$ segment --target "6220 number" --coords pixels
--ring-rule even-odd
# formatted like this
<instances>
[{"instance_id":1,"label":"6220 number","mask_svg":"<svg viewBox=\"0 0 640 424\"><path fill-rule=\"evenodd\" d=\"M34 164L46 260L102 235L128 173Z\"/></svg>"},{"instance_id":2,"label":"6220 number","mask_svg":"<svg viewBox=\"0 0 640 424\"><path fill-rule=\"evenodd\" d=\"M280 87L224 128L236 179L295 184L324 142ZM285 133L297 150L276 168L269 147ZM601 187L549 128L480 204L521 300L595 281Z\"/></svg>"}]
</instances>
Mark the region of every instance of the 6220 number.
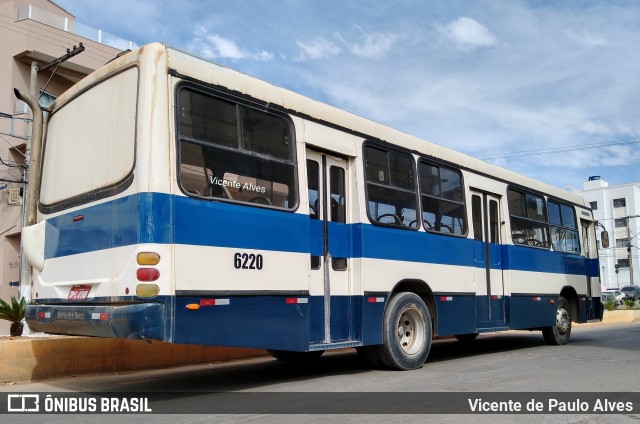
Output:
<instances>
[{"instance_id":1,"label":"6220 number","mask_svg":"<svg viewBox=\"0 0 640 424\"><path fill-rule=\"evenodd\" d=\"M256 254L238 253L234 253L234 267L237 269L254 269L261 270L263 267L263 256L260 254Z\"/></svg>"}]
</instances>

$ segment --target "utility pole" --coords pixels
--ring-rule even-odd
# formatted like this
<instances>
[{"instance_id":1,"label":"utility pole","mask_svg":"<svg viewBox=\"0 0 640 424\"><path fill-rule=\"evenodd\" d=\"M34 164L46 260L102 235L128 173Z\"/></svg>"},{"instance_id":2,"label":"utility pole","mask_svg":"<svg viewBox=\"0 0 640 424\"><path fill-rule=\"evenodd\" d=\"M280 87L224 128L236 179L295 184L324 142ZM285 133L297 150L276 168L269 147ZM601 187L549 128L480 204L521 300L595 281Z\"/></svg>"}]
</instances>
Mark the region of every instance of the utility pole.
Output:
<instances>
[{"instance_id":1,"label":"utility pole","mask_svg":"<svg viewBox=\"0 0 640 424\"><path fill-rule=\"evenodd\" d=\"M633 259L632 242L631 233L630 218L640 218L640 215L633 216L628 216L627 219L628 246L627 246L629 265L630 281L630 285L633 286L634 284L634 280Z\"/></svg>"},{"instance_id":2,"label":"utility pole","mask_svg":"<svg viewBox=\"0 0 640 424\"><path fill-rule=\"evenodd\" d=\"M630 218L640 218L640 215L635 215L626 217L627 223L627 236L628 244L627 248L629 265L630 283L629 283L632 287L634 284L633 261L632 241L631 232L631 223Z\"/></svg>"}]
</instances>

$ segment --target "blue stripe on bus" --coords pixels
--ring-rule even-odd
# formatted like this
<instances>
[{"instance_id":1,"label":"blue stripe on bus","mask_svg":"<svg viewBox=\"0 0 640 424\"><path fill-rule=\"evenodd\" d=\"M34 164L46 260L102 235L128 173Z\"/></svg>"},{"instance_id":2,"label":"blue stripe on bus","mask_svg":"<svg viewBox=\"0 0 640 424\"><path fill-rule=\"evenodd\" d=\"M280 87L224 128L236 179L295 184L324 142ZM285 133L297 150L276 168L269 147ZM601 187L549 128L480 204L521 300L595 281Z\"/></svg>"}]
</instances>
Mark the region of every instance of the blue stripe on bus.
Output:
<instances>
[{"instance_id":1,"label":"blue stripe on bus","mask_svg":"<svg viewBox=\"0 0 640 424\"><path fill-rule=\"evenodd\" d=\"M181 196L173 196L174 216L178 221L175 226L174 242L178 244L212 246L279 251L301 253L310 253L309 240L305 235L309 233L309 219L307 215L297 214L255 207L249 207L213 201L204 201Z\"/></svg>"},{"instance_id":2,"label":"blue stripe on bus","mask_svg":"<svg viewBox=\"0 0 640 424\"><path fill-rule=\"evenodd\" d=\"M156 193L141 193L134 195L120 198L76 211L47 219L47 224L45 230L45 259L65 256L142 243L171 243L172 238L171 211L170 196ZM74 217L81 218L74 222Z\"/></svg>"},{"instance_id":3,"label":"blue stripe on bus","mask_svg":"<svg viewBox=\"0 0 640 424\"><path fill-rule=\"evenodd\" d=\"M598 260L591 261L579 255L545 250L541 249L510 245L502 245L504 262L504 269L514 269L524 271L537 271L544 270L544 272L564 274L587 275L587 271L594 272L592 262L595 262L595 273L589 276L598 276Z\"/></svg>"},{"instance_id":4,"label":"blue stripe on bus","mask_svg":"<svg viewBox=\"0 0 640 424\"><path fill-rule=\"evenodd\" d=\"M160 193L139 193L47 219L45 259L53 258L143 243L180 244L280 251L323 255L323 227L321 221L312 220L306 215L212 201L206 201ZM333 257L370 258L484 268L484 244L472 239L389 228L360 223L348 225L330 222L328 228L330 239L329 250ZM598 259L584 259L578 255L512 245L491 245L491 258L502 256L502 263L491 262L492 268L580 275L598 276ZM76 216L82 216L83 220L73 221ZM179 221L172 225L172 219Z\"/></svg>"}]
</instances>

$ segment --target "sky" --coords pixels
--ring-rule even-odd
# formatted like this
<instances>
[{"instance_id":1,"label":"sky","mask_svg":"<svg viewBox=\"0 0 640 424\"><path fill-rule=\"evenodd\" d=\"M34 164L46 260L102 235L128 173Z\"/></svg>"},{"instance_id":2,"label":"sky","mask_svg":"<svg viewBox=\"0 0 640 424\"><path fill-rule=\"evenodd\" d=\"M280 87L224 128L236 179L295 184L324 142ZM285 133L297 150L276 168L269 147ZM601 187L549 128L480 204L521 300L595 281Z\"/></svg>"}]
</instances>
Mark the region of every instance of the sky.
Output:
<instances>
[{"instance_id":1,"label":"sky","mask_svg":"<svg viewBox=\"0 0 640 424\"><path fill-rule=\"evenodd\" d=\"M322 0L173 0L54 0L82 23L134 42L138 45L159 41L296 92L408 133L568 190L580 189L589 176L599 175L611 185L640 182L640 2L633 0L570 1L478 0Z\"/></svg>"}]
</instances>

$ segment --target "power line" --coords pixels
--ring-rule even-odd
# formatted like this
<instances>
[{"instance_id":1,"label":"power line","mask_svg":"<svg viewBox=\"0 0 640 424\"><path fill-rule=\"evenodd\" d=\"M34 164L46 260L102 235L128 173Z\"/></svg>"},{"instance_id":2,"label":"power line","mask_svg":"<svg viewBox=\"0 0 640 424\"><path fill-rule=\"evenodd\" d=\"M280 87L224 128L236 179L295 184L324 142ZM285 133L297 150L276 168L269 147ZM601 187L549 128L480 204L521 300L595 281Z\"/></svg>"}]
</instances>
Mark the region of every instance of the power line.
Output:
<instances>
[{"instance_id":1,"label":"power line","mask_svg":"<svg viewBox=\"0 0 640 424\"><path fill-rule=\"evenodd\" d=\"M588 144L587 144L545 148L503 153L496 153L479 158L487 161L504 158L534 155L539 155L561 153L587 149L615 146L630 145L640 143L640 139L635 139Z\"/></svg>"},{"instance_id":2,"label":"power line","mask_svg":"<svg viewBox=\"0 0 640 424\"><path fill-rule=\"evenodd\" d=\"M20 169L28 168L24 165L18 164L18 163L13 161L9 161L5 162L0 156L0 163L8 167L13 168L22 168ZM7 162L15 162L12 164Z\"/></svg>"}]
</instances>

